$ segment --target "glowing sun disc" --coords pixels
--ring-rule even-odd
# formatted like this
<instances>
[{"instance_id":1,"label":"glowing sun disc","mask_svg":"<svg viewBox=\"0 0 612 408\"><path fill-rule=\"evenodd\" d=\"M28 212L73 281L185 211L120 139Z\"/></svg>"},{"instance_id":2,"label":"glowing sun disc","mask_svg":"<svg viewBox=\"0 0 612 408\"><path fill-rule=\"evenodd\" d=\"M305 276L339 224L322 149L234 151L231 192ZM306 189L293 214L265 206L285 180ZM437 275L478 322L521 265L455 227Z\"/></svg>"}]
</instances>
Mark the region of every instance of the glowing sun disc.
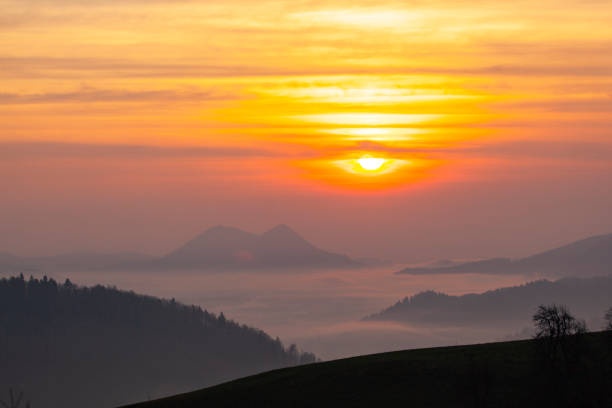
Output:
<instances>
[{"instance_id":1,"label":"glowing sun disc","mask_svg":"<svg viewBox=\"0 0 612 408\"><path fill-rule=\"evenodd\" d=\"M357 160L359 164L364 170L373 171L377 170L385 163L385 159L381 158L368 157L364 157Z\"/></svg>"}]
</instances>

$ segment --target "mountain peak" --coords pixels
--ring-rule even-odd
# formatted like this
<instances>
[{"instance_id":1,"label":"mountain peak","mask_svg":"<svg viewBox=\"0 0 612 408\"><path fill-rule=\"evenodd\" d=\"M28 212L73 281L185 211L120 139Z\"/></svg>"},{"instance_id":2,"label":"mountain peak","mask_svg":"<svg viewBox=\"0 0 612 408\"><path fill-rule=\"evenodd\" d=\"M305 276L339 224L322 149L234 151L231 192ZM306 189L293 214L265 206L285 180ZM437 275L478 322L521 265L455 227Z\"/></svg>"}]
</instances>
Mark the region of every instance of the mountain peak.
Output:
<instances>
[{"instance_id":1,"label":"mountain peak","mask_svg":"<svg viewBox=\"0 0 612 408\"><path fill-rule=\"evenodd\" d=\"M223 225L216 225L204 231L204 234L214 233L233 232L242 231L237 228Z\"/></svg>"},{"instance_id":2,"label":"mountain peak","mask_svg":"<svg viewBox=\"0 0 612 408\"><path fill-rule=\"evenodd\" d=\"M243 267L277 267L281 266L306 267L334 267L355 266L360 265L346 256L325 251L314 246L287 225L280 224L260 235L253 234L236 228L219 225L211 228L164 257L162 262L169 264L188 266Z\"/></svg>"},{"instance_id":3,"label":"mountain peak","mask_svg":"<svg viewBox=\"0 0 612 408\"><path fill-rule=\"evenodd\" d=\"M276 234L285 234L298 235L295 231L285 224L279 224L264 233L263 235Z\"/></svg>"},{"instance_id":4,"label":"mountain peak","mask_svg":"<svg viewBox=\"0 0 612 408\"><path fill-rule=\"evenodd\" d=\"M279 249L287 249L287 246L292 246L296 245L301 246L304 248L308 247L313 248L315 247L307 241L299 234L285 224L280 224L260 235L262 241L275 246Z\"/></svg>"},{"instance_id":5,"label":"mountain peak","mask_svg":"<svg viewBox=\"0 0 612 408\"><path fill-rule=\"evenodd\" d=\"M254 238L253 234L249 233L245 231L234 227L222 225L218 225L210 228L206 230L196 237L194 240L202 240L200 239L208 240L212 239L214 240L221 239L225 240L230 239L245 239Z\"/></svg>"},{"instance_id":6,"label":"mountain peak","mask_svg":"<svg viewBox=\"0 0 612 408\"><path fill-rule=\"evenodd\" d=\"M507 258L493 258L447 265L437 265L421 267L412 267L406 268L399 272L409 274L458 273L509 274L532 276L562 277L573 276L589 276L608 275L612 269L612 234L607 234L587 238L553 249L530 256L514 260Z\"/></svg>"}]
</instances>

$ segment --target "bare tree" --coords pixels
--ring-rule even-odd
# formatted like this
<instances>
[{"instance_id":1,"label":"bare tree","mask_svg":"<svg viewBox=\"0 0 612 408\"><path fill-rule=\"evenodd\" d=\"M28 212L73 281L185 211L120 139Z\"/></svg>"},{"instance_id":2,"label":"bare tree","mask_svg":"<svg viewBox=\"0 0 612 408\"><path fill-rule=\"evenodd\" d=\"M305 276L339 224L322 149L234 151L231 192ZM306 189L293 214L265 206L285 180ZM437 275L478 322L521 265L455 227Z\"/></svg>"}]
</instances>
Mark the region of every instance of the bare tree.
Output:
<instances>
[{"instance_id":1,"label":"bare tree","mask_svg":"<svg viewBox=\"0 0 612 408\"><path fill-rule=\"evenodd\" d=\"M9 388L9 400L5 402L4 400L0 400L0 404L4 408L19 408L23 399L23 392L20 392L16 398L14 392L12 388ZM25 408L30 408L30 404L31 403L27 402L25 404Z\"/></svg>"},{"instance_id":2,"label":"bare tree","mask_svg":"<svg viewBox=\"0 0 612 408\"><path fill-rule=\"evenodd\" d=\"M566 364L577 357L580 351L580 335L587 332L586 324L583 320L579 320L572 316L564 305L559 305L553 304L548 306L540 305L533 318L536 329L535 337L540 340L544 348L545 357L550 361L554 361L560 352Z\"/></svg>"},{"instance_id":3,"label":"bare tree","mask_svg":"<svg viewBox=\"0 0 612 408\"><path fill-rule=\"evenodd\" d=\"M560 338L571 335L585 333L586 331L586 325L583 320L578 320L572 316L564 305L558 305L554 304L549 306L540 305L533 318L536 328L536 338Z\"/></svg>"},{"instance_id":4,"label":"bare tree","mask_svg":"<svg viewBox=\"0 0 612 408\"><path fill-rule=\"evenodd\" d=\"M605 329L608 330L612 330L612 307L606 312L605 317L606 325Z\"/></svg>"}]
</instances>

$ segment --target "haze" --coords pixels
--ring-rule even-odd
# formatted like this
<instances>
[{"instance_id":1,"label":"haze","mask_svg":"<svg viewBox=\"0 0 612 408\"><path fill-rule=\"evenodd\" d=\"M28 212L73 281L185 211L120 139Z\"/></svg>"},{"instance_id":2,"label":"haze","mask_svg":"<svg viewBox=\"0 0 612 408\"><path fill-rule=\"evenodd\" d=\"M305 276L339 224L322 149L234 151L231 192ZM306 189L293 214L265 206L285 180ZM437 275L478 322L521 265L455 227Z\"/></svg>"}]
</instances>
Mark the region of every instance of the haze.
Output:
<instances>
[{"instance_id":1,"label":"haze","mask_svg":"<svg viewBox=\"0 0 612 408\"><path fill-rule=\"evenodd\" d=\"M144 406L203 405L246 399L252 406L350 404L450 401L496 406L495 397L512 395L503 403L553 401L570 404L610 399L604 346L612 315L612 1L305 0L0 0L0 339L7 345L0 350L0 405L58 408L100 408L147 401Z\"/></svg>"},{"instance_id":2,"label":"haze","mask_svg":"<svg viewBox=\"0 0 612 408\"><path fill-rule=\"evenodd\" d=\"M285 343L296 343L302 349L314 352L321 358L328 359L393 350L441 345L463 344L477 341L498 340L511 335L529 325L528 321L502 328L477 325L471 330L445 325L427 327L385 322L361 322L363 317L387 307L403 297L433 288L452 294L461 294L527 282L524 276L490 276L474 275L422 277L408 277L393 275L393 268L370 268L360 270L326 270L311 272L298 272L288 269L278 272L225 271L221 273L204 273L200 271L168 270L161 273L140 273L124 270L93 273L46 271L47 275L63 281L66 277L83 285L104 284L193 304L204 305L208 311L224 314L240 322L246 322L282 339Z\"/></svg>"},{"instance_id":3,"label":"haze","mask_svg":"<svg viewBox=\"0 0 612 408\"><path fill-rule=\"evenodd\" d=\"M520 256L612 230L612 209L611 75L612 7L606 2L559 2L479 3L478 7L455 1L419 3L354 1L262 2L123 1L3 0L0 24L0 189L0 250L25 255L82 251L138 251L160 256L208 227L223 223L259 233L279 223L287 223L321 247L356 257L378 257L401 263L453 257ZM381 168L368 172L357 164L365 156L386 160Z\"/></svg>"}]
</instances>

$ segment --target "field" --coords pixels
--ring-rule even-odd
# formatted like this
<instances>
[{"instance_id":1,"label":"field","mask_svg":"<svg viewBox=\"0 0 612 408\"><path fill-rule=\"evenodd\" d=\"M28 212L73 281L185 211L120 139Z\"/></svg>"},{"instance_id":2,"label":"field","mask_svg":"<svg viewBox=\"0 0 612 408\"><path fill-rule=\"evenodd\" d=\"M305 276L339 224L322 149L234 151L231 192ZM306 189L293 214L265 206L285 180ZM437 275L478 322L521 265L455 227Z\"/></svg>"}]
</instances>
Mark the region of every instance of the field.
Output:
<instances>
[{"instance_id":1,"label":"field","mask_svg":"<svg viewBox=\"0 0 612 408\"><path fill-rule=\"evenodd\" d=\"M130 408L243 407L314 407L329 406L346 407L401 406L424 407L537 407L559 406L612 407L612 362L609 333L603 332L586 334L570 365L558 358L547 362L535 341L531 340L412 350L362 356L272 371L189 393L130 406Z\"/></svg>"}]
</instances>

